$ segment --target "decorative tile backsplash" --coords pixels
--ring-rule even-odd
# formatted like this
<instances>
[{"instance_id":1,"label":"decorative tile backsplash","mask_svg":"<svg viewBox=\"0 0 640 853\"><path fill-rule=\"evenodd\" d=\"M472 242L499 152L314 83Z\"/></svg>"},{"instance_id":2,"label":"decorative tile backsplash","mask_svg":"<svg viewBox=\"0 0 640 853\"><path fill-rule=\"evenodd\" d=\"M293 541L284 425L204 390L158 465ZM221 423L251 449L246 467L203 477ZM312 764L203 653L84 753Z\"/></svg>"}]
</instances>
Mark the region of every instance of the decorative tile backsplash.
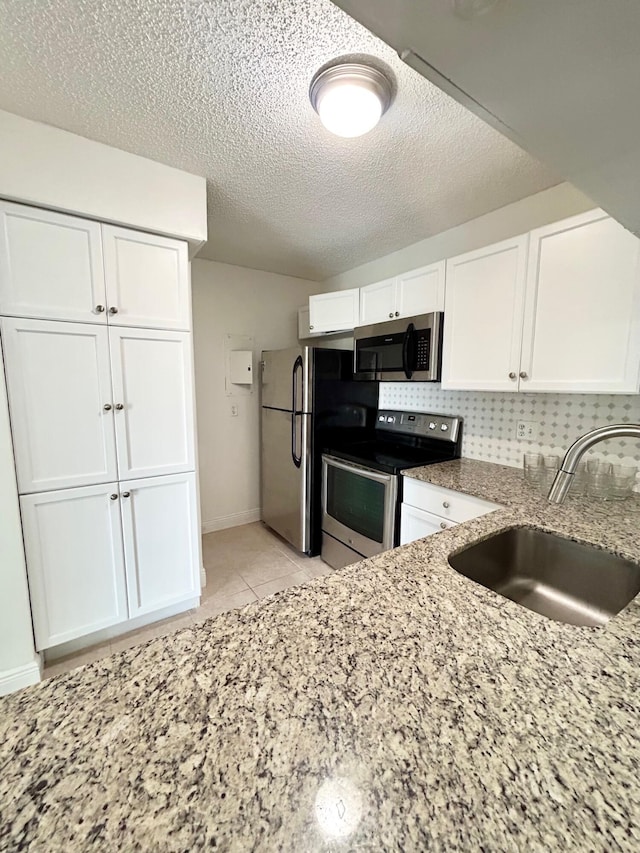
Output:
<instances>
[{"instance_id":1,"label":"decorative tile backsplash","mask_svg":"<svg viewBox=\"0 0 640 853\"><path fill-rule=\"evenodd\" d=\"M383 382L380 386L380 408L412 410L462 416L464 420L462 455L466 457L520 467L524 450L563 454L572 442L582 434L596 427L616 423L640 423L640 395L610 395L484 392L442 390L440 384ZM599 443L591 453L596 457L629 464L640 463L640 442L633 439L620 439ZM536 437L531 441L516 438L516 427L519 419L536 423Z\"/></svg>"}]
</instances>

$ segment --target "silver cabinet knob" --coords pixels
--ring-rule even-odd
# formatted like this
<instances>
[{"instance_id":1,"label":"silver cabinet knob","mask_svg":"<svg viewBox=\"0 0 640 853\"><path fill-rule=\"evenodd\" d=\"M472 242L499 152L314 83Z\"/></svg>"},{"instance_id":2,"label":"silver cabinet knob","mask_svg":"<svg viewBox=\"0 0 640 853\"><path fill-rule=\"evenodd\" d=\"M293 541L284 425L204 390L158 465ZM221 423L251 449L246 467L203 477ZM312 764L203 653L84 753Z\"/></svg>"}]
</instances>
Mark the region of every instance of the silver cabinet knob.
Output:
<instances>
[{"instance_id":1,"label":"silver cabinet knob","mask_svg":"<svg viewBox=\"0 0 640 853\"><path fill-rule=\"evenodd\" d=\"M400 312L398 311L396 311L395 314L396 317L399 317L400 316Z\"/></svg>"},{"instance_id":2,"label":"silver cabinet knob","mask_svg":"<svg viewBox=\"0 0 640 853\"><path fill-rule=\"evenodd\" d=\"M508 375L508 376L511 380L515 380L517 378L517 374L514 372L510 372Z\"/></svg>"},{"instance_id":3,"label":"silver cabinet knob","mask_svg":"<svg viewBox=\"0 0 640 853\"><path fill-rule=\"evenodd\" d=\"M113 492L110 496L110 498L113 502L114 501L118 499L118 495L114 493Z\"/></svg>"},{"instance_id":4,"label":"silver cabinet knob","mask_svg":"<svg viewBox=\"0 0 640 853\"><path fill-rule=\"evenodd\" d=\"M310 330L313 330L314 328L313 324L312 326L311 324L309 327Z\"/></svg>"},{"instance_id":5,"label":"silver cabinet knob","mask_svg":"<svg viewBox=\"0 0 640 853\"><path fill-rule=\"evenodd\" d=\"M393 318L394 315L393 312L390 312L389 314L389 318Z\"/></svg>"},{"instance_id":6,"label":"silver cabinet knob","mask_svg":"<svg viewBox=\"0 0 640 853\"><path fill-rule=\"evenodd\" d=\"M124 404L120 403L117 403L115 406L116 410L120 410L119 411L124 409Z\"/></svg>"},{"instance_id":7,"label":"silver cabinet knob","mask_svg":"<svg viewBox=\"0 0 640 853\"><path fill-rule=\"evenodd\" d=\"M442 504L444 508L448 508L450 507L450 503L447 501L443 501L443 504Z\"/></svg>"},{"instance_id":8,"label":"silver cabinet knob","mask_svg":"<svg viewBox=\"0 0 640 853\"><path fill-rule=\"evenodd\" d=\"M105 310L105 306L100 304L98 304L97 306L96 304L95 311L97 313L103 313Z\"/></svg>"},{"instance_id":9,"label":"silver cabinet knob","mask_svg":"<svg viewBox=\"0 0 640 853\"><path fill-rule=\"evenodd\" d=\"M521 379L525 379L524 380L528 379L528 375L525 371L521 371L519 375Z\"/></svg>"},{"instance_id":10,"label":"silver cabinet knob","mask_svg":"<svg viewBox=\"0 0 640 853\"><path fill-rule=\"evenodd\" d=\"M122 497L125 498L129 498L130 496L130 492L128 491L126 491L122 493Z\"/></svg>"},{"instance_id":11,"label":"silver cabinet knob","mask_svg":"<svg viewBox=\"0 0 640 853\"><path fill-rule=\"evenodd\" d=\"M108 403L103 406L103 410L106 411L111 411L112 407L113 406L109 403Z\"/></svg>"},{"instance_id":12,"label":"silver cabinet knob","mask_svg":"<svg viewBox=\"0 0 640 853\"><path fill-rule=\"evenodd\" d=\"M109 313L113 315L117 314L118 312L118 308L114 306L113 306L109 308Z\"/></svg>"},{"instance_id":13,"label":"silver cabinet knob","mask_svg":"<svg viewBox=\"0 0 640 853\"><path fill-rule=\"evenodd\" d=\"M447 524L445 522L441 522L440 525L440 526L442 529L446 529L447 528Z\"/></svg>"}]
</instances>

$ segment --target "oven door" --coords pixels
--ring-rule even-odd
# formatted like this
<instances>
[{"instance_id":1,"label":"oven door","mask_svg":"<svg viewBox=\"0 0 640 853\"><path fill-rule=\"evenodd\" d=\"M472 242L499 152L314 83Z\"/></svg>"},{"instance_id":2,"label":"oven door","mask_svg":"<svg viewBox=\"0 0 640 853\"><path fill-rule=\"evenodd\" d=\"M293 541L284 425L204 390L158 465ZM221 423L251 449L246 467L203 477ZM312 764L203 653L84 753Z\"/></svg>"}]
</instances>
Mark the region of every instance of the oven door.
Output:
<instances>
[{"instance_id":1,"label":"oven door","mask_svg":"<svg viewBox=\"0 0 640 853\"><path fill-rule=\"evenodd\" d=\"M394 528L397 498L397 475L380 472L352 463L337 459L328 455L322 455L323 472L322 529L329 534L364 556L369 557L392 548L394 544Z\"/></svg>"}]
</instances>

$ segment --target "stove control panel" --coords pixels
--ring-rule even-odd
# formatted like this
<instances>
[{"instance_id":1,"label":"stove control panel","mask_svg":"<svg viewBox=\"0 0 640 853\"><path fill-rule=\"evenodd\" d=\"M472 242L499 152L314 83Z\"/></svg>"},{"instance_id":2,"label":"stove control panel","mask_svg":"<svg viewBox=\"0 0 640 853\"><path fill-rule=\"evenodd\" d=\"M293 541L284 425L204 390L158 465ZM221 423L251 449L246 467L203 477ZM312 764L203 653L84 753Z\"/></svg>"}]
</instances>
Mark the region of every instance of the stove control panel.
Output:
<instances>
[{"instance_id":1,"label":"stove control panel","mask_svg":"<svg viewBox=\"0 0 640 853\"><path fill-rule=\"evenodd\" d=\"M378 430L384 430L393 433L400 433L436 439L453 443L457 441L462 419L458 417L427 413L385 410L378 410L376 426Z\"/></svg>"}]
</instances>

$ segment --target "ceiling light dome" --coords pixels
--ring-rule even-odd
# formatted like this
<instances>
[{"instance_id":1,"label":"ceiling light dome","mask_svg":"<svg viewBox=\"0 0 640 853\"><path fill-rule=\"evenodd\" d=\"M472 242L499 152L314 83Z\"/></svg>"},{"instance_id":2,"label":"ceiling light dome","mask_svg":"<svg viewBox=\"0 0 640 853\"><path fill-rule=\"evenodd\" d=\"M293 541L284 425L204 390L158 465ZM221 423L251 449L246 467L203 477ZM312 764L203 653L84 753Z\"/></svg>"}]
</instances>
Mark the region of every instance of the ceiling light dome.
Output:
<instances>
[{"instance_id":1,"label":"ceiling light dome","mask_svg":"<svg viewBox=\"0 0 640 853\"><path fill-rule=\"evenodd\" d=\"M357 63L343 63L315 73L310 86L309 97L324 126L331 132L342 137L357 137L370 131L378 122L390 104L392 93L391 83L383 73L370 66Z\"/></svg>"}]
</instances>

